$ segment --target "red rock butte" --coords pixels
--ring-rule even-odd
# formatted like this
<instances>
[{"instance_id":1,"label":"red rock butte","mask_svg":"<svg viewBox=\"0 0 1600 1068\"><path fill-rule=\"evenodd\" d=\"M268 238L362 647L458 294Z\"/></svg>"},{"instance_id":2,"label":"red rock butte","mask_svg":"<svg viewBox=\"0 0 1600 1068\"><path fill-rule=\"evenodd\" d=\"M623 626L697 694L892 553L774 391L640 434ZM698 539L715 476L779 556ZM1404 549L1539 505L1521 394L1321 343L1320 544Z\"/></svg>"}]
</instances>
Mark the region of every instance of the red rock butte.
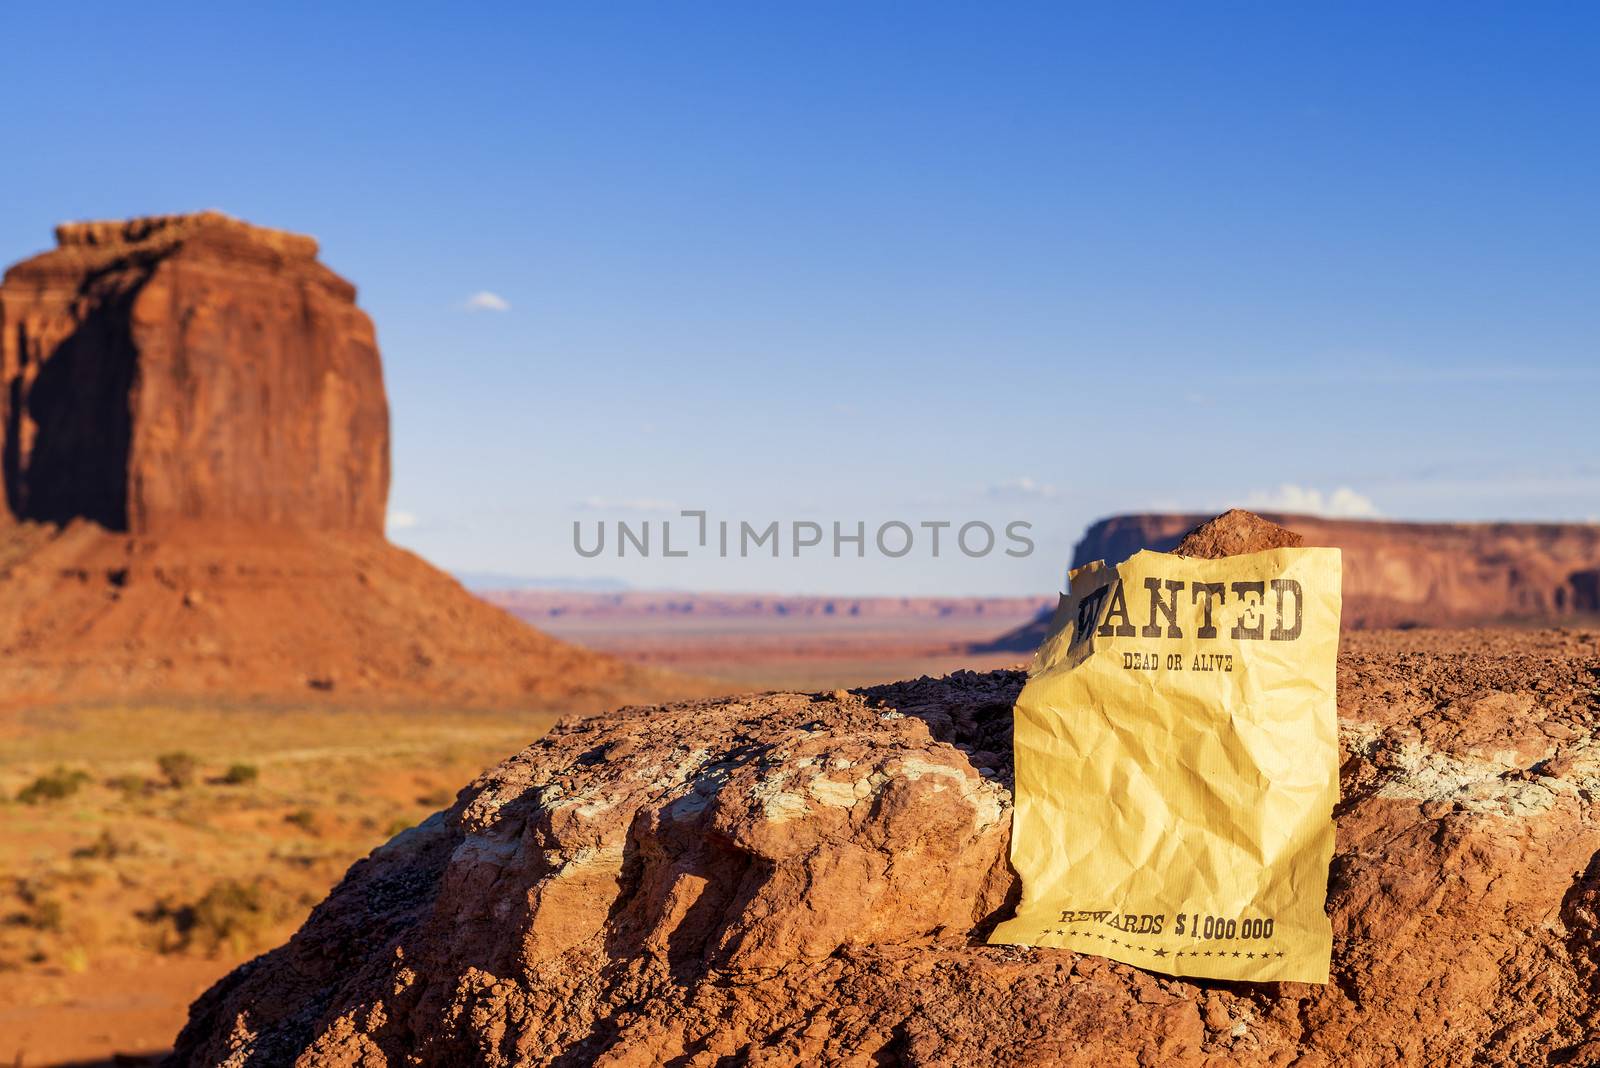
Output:
<instances>
[{"instance_id":1,"label":"red rock butte","mask_svg":"<svg viewBox=\"0 0 1600 1068\"><path fill-rule=\"evenodd\" d=\"M390 471L388 408L372 322L355 304L356 288L318 261L315 240L208 212L58 226L56 248L11 267L0 285L0 465L6 499L0 513L0 689L12 702L169 696L394 698L426 702L599 704L681 690L684 683L555 641L472 597L452 579L382 539Z\"/></svg>"},{"instance_id":2,"label":"red rock butte","mask_svg":"<svg viewBox=\"0 0 1600 1068\"><path fill-rule=\"evenodd\" d=\"M0 434L7 505L16 518L59 522L85 517L113 530L152 534L184 522L220 521L381 534L389 479L388 413L373 325L355 303L355 288L319 262L313 238L257 227L209 212L112 222L66 223L55 230L59 247L10 268L0 289L0 373Z\"/></svg>"}]
</instances>

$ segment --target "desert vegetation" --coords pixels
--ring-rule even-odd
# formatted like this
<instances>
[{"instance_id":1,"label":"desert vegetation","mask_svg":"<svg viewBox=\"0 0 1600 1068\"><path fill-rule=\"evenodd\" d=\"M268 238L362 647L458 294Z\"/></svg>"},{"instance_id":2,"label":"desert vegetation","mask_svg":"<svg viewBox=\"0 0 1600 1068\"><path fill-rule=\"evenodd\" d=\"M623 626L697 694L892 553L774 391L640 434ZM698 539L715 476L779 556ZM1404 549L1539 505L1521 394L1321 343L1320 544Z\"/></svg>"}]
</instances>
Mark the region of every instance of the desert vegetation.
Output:
<instances>
[{"instance_id":1,"label":"desert vegetation","mask_svg":"<svg viewBox=\"0 0 1600 1068\"><path fill-rule=\"evenodd\" d=\"M131 980L117 996L122 1011L150 1015L150 1049L160 1048L183 1005L221 972L288 936L356 858L451 802L460 784L544 731L552 715L415 714L198 706L54 710L7 721L0 738L0 817L9 829L0 843L0 1031L16 1048L0 1048L0 1059L26 1053L28 1064L77 1055L78 1022L106 1009L85 999L108 975L127 974Z\"/></svg>"}]
</instances>

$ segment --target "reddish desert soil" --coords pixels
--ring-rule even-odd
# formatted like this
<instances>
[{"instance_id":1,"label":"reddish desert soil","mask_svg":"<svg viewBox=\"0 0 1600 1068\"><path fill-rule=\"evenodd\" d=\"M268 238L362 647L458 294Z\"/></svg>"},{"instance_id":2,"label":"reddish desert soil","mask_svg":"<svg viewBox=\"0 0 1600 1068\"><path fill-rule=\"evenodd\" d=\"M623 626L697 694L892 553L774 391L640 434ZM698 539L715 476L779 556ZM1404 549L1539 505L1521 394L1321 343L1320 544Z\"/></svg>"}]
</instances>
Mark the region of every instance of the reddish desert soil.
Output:
<instances>
[{"instance_id":1,"label":"reddish desert soil","mask_svg":"<svg viewBox=\"0 0 1600 1068\"><path fill-rule=\"evenodd\" d=\"M44 1003L0 1004L0 1045L13 1068L156 1063L170 1050L174 1020L181 1021L185 1007L226 972L244 961L238 954L231 954L213 959L159 958L96 965L92 974L63 972L43 976L29 993Z\"/></svg>"},{"instance_id":2,"label":"reddish desert soil","mask_svg":"<svg viewBox=\"0 0 1600 1068\"><path fill-rule=\"evenodd\" d=\"M37 1066L167 1050L192 999L242 960L288 937L353 862L403 828L450 804L458 786L549 728L553 715L327 706L230 706L213 700L186 705L33 707L0 714L0 1064ZM17 796L58 769L86 777L68 796L24 804ZM180 788L164 781L156 759L174 750L190 753L197 763L193 780ZM222 781L235 764L255 769L249 782Z\"/></svg>"}]
</instances>

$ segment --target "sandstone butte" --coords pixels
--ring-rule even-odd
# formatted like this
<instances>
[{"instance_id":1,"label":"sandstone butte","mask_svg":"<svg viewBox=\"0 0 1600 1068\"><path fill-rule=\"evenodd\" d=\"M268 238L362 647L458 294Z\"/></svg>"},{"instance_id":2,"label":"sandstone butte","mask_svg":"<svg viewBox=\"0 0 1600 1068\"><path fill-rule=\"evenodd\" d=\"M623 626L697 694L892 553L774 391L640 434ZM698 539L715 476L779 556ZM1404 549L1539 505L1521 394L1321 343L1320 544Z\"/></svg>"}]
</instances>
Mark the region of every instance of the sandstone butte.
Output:
<instances>
[{"instance_id":1,"label":"sandstone butte","mask_svg":"<svg viewBox=\"0 0 1600 1068\"><path fill-rule=\"evenodd\" d=\"M1340 656L1341 794L1327 900L1335 934L1331 984L1246 984L1176 979L1072 951L985 946L984 935L1020 895L1007 859L1012 800L1011 715L1022 672L968 673L827 694L747 695L572 719L463 789L454 804L360 860L288 943L239 968L198 1000L173 1054L174 1065L870 1065L1293 1066L1598 1064L1600 1053L1600 636L1592 629L1352 632ZM1199 532L1182 551L1246 551L1287 537L1269 525L1248 538L1221 527Z\"/></svg>"},{"instance_id":2,"label":"sandstone butte","mask_svg":"<svg viewBox=\"0 0 1600 1068\"><path fill-rule=\"evenodd\" d=\"M452 579L383 539L390 469L388 410L373 325L355 303L355 288L318 261L315 240L207 213L61 225L56 248L11 267L0 285L0 641L0 691L6 703L224 695L233 698L418 701L500 705L556 702L597 707L623 699L687 694L683 683L557 642L470 596Z\"/></svg>"}]
</instances>

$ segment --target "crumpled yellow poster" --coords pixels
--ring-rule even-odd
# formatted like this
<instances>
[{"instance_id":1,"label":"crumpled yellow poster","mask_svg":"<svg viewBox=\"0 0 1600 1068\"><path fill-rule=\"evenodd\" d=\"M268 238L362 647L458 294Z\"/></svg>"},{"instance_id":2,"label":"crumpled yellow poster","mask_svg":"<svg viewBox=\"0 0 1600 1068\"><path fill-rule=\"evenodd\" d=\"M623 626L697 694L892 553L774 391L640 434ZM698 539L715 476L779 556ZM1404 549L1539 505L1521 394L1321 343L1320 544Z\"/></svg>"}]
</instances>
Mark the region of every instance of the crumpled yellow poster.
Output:
<instances>
[{"instance_id":1,"label":"crumpled yellow poster","mask_svg":"<svg viewBox=\"0 0 1600 1068\"><path fill-rule=\"evenodd\" d=\"M1338 549L1287 548L1210 560L1143 551L1113 569L1100 562L1076 569L1015 708L1015 798L1011 858L1024 886L1018 913L995 929L989 942L1068 948L1171 974L1246 981L1328 981L1332 934L1325 906L1338 776L1335 684L1341 601Z\"/></svg>"}]
</instances>

